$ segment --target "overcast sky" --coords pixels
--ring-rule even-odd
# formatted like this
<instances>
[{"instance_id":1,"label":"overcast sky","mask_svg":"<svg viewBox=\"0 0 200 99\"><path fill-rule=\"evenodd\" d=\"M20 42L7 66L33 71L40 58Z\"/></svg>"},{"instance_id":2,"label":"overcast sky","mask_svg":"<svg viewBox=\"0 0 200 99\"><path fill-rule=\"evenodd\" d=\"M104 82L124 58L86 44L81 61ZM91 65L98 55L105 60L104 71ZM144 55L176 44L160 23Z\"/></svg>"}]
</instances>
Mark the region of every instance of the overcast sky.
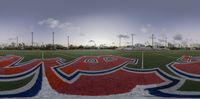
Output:
<instances>
[{"instance_id":1,"label":"overcast sky","mask_svg":"<svg viewBox=\"0 0 200 99\"><path fill-rule=\"evenodd\" d=\"M34 32L34 38L35 42L43 43L51 43L52 36L52 32L55 31L55 43L67 45L67 35L69 35L71 43L79 45L80 44L87 45L89 40L93 40L98 44L96 45L102 44L111 45L113 41L118 46L118 35L124 35L130 36L132 32L135 34L134 39L135 43L144 43L148 41L150 42L150 38L151 34L155 34L156 41L160 41L164 38L167 37L169 41L173 42L174 39L181 40L189 40L192 42L200 42L199 38L200 36L200 0L0 0L0 43L8 43L14 41L15 36L19 36L19 42L25 42L30 45L31 37L31 32ZM124 38L122 41L122 45L127 44L127 42L131 42L131 38Z\"/></svg>"}]
</instances>

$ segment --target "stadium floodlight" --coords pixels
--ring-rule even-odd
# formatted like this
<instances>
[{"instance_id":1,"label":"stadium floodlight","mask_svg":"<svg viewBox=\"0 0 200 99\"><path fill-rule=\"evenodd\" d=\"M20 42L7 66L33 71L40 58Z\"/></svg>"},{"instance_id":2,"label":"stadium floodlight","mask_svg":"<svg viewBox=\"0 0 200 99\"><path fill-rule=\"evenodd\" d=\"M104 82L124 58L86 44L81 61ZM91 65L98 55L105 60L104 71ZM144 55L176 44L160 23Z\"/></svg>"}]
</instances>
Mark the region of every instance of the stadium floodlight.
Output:
<instances>
[{"instance_id":1,"label":"stadium floodlight","mask_svg":"<svg viewBox=\"0 0 200 99\"><path fill-rule=\"evenodd\" d=\"M134 38L135 34L131 34L132 38L132 47L133 49L134 42Z\"/></svg>"},{"instance_id":2,"label":"stadium floodlight","mask_svg":"<svg viewBox=\"0 0 200 99\"><path fill-rule=\"evenodd\" d=\"M69 48L69 36L67 36L68 46L68 50Z\"/></svg>"},{"instance_id":3,"label":"stadium floodlight","mask_svg":"<svg viewBox=\"0 0 200 99\"><path fill-rule=\"evenodd\" d=\"M118 35L119 39L119 47L121 47L121 40L122 38L126 39L130 37L127 35L120 34Z\"/></svg>"},{"instance_id":4,"label":"stadium floodlight","mask_svg":"<svg viewBox=\"0 0 200 99\"><path fill-rule=\"evenodd\" d=\"M54 32L52 32L52 50L56 49L55 48L54 43Z\"/></svg>"},{"instance_id":5,"label":"stadium floodlight","mask_svg":"<svg viewBox=\"0 0 200 99\"><path fill-rule=\"evenodd\" d=\"M33 32L31 32L31 38L32 50L33 48Z\"/></svg>"},{"instance_id":6,"label":"stadium floodlight","mask_svg":"<svg viewBox=\"0 0 200 99\"><path fill-rule=\"evenodd\" d=\"M93 43L96 48L96 44L94 40L89 40L89 42Z\"/></svg>"},{"instance_id":7,"label":"stadium floodlight","mask_svg":"<svg viewBox=\"0 0 200 99\"><path fill-rule=\"evenodd\" d=\"M166 36L165 41L165 46L167 49L168 45L168 38Z\"/></svg>"},{"instance_id":8,"label":"stadium floodlight","mask_svg":"<svg viewBox=\"0 0 200 99\"><path fill-rule=\"evenodd\" d=\"M19 47L18 41L18 37L17 35L16 40L17 47Z\"/></svg>"},{"instance_id":9,"label":"stadium floodlight","mask_svg":"<svg viewBox=\"0 0 200 99\"><path fill-rule=\"evenodd\" d=\"M152 34L152 48L154 48L154 34Z\"/></svg>"}]
</instances>

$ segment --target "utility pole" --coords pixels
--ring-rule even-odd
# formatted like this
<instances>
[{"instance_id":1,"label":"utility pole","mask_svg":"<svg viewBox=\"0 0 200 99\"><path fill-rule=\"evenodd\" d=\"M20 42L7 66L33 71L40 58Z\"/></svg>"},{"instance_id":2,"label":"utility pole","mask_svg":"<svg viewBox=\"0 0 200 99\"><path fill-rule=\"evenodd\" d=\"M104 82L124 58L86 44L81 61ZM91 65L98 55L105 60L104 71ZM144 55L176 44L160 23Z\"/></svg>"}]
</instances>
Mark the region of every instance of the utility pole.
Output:
<instances>
[{"instance_id":1,"label":"utility pole","mask_svg":"<svg viewBox=\"0 0 200 99\"><path fill-rule=\"evenodd\" d=\"M54 44L54 32L52 32L52 49L54 50L55 49Z\"/></svg>"},{"instance_id":2,"label":"utility pole","mask_svg":"<svg viewBox=\"0 0 200 99\"><path fill-rule=\"evenodd\" d=\"M133 44L134 46L133 41L134 43L133 39L134 41L133 36L134 38L135 34L131 34L132 38L132 48L134 47Z\"/></svg>"},{"instance_id":3,"label":"utility pole","mask_svg":"<svg viewBox=\"0 0 200 99\"><path fill-rule=\"evenodd\" d=\"M17 49L19 45L18 42L18 35L16 38Z\"/></svg>"},{"instance_id":4,"label":"utility pole","mask_svg":"<svg viewBox=\"0 0 200 99\"><path fill-rule=\"evenodd\" d=\"M154 34L152 34L152 48L154 48Z\"/></svg>"},{"instance_id":5,"label":"utility pole","mask_svg":"<svg viewBox=\"0 0 200 99\"><path fill-rule=\"evenodd\" d=\"M33 50L33 32L31 32L31 38L32 48Z\"/></svg>"},{"instance_id":6,"label":"utility pole","mask_svg":"<svg viewBox=\"0 0 200 99\"><path fill-rule=\"evenodd\" d=\"M68 50L69 48L69 36L67 36L68 46Z\"/></svg>"}]
</instances>

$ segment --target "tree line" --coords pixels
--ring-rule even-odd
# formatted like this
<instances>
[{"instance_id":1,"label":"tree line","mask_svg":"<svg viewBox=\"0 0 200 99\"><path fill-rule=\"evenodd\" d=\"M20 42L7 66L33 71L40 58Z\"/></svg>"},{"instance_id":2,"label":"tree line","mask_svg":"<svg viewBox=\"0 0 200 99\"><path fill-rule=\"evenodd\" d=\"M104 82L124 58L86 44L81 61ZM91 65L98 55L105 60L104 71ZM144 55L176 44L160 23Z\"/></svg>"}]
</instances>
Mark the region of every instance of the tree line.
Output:
<instances>
[{"instance_id":1,"label":"tree line","mask_svg":"<svg viewBox=\"0 0 200 99\"><path fill-rule=\"evenodd\" d=\"M75 49L114 49L118 48L115 46L98 46L100 47L94 46L88 46L78 45L78 46L70 44L72 45L69 45L69 47L64 46L60 44L53 44L55 45L51 44L43 44L41 45L37 44L33 45L35 46L27 45L26 44L22 42L22 43L17 44L13 42L11 44L7 45L0 45L0 49L3 50L66 50L70 49L68 50Z\"/></svg>"}]
</instances>

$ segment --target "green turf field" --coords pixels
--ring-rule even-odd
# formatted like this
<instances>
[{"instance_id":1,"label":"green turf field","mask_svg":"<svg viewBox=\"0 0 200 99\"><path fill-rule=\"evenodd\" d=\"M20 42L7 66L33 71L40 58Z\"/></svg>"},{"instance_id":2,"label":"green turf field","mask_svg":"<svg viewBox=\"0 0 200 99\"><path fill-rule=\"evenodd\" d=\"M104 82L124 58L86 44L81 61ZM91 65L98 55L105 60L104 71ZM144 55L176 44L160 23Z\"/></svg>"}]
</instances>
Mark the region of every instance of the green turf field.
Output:
<instances>
[{"instance_id":1,"label":"green turf field","mask_svg":"<svg viewBox=\"0 0 200 99\"><path fill-rule=\"evenodd\" d=\"M39 51L41 50L33 51L25 51L7 50L1 50L0 52L0 56L9 55L18 55L24 57L23 63L24 62L33 59L38 58L42 59L42 58L46 59L47 58L51 58L60 57L66 60L66 62L72 60L81 56L88 55L115 55L132 58L137 58L140 60L137 65L128 65L129 67L136 68L141 68L142 51L127 51L109 50L68 50L64 51L59 50L53 51ZM144 58L144 68L155 68L159 67L160 68L171 75L175 76L179 77L173 73L166 68L166 65L171 62L175 61L183 55L200 56L200 51L192 51L180 50L178 51L149 51L143 52ZM187 80L185 83L179 90L186 91L200 91L200 82Z\"/></svg>"}]
</instances>

